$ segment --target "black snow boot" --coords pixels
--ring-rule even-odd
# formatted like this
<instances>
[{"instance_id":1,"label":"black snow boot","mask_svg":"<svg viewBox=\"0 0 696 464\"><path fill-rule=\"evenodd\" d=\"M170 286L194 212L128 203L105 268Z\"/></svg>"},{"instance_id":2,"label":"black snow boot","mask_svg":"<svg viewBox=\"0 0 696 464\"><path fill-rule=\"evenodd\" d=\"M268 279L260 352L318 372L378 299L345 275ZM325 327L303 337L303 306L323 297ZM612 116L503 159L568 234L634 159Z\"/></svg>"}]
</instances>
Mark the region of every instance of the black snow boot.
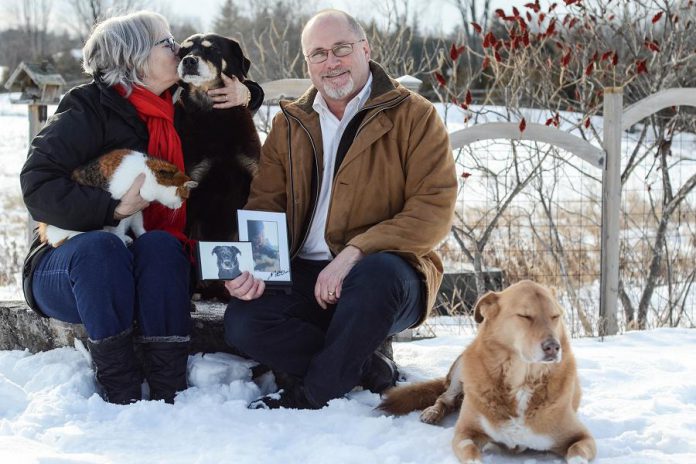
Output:
<instances>
[{"instance_id":1,"label":"black snow boot","mask_svg":"<svg viewBox=\"0 0 696 464\"><path fill-rule=\"evenodd\" d=\"M190 341L166 341L164 342L150 342L142 343L145 375L150 389L150 400L163 400L167 403L173 404L176 393L187 389L187 366Z\"/></svg>"},{"instance_id":2,"label":"black snow boot","mask_svg":"<svg viewBox=\"0 0 696 464\"><path fill-rule=\"evenodd\" d=\"M141 399L141 386L143 378L142 373L134 352L132 329L115 336L96 341L88 340L88 344L95 370L96 378L103 390L103 396L106 401L117 404L129 404Z\"/></svg>"},{"instance_id":3,"label":"black snow boot","mask_svg":"<svg viewBox=\"0 0 696 464\"><path fill-rule=\"evenodd\" d=\"M364 365L360 385L371 392L380 394L389 388L395 386L398 379L398 370L395 363L380 351L374 351Z\"/></svg>"}]
</instances>

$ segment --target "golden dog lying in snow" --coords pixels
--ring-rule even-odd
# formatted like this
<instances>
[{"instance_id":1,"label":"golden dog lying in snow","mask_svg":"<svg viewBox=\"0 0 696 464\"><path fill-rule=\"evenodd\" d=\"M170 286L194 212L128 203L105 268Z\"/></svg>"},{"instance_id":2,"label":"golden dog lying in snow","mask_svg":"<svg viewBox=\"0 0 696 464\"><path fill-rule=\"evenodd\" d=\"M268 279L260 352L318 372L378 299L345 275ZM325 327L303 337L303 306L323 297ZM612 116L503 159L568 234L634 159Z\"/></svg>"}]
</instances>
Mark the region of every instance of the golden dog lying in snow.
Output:
<instances>
[{"instance_id":1,"label":"golden dog lying in snow","mask_svg":"<svg viewBox=\"0 0 696 464\"><path fill-rule=\"evenodd\" d=\"M514 451L527 449L548 450L565 457L569 464L587 463L597 455L595 441L588 430L575 416L581 396L575 361L570 349L569 338L562 320L562 310L549 290L531 281L522 281L501 292L488 292L475 305L475 319L480 324L476 338L456 360L445 378L394 388L388 391L379 408L393 414L403 414L424 408L420 418L424 422L434 424L461 405L452 443L454 452L463 464L481 464L481 449L488 443L501 444Z\"/></svg>"}]
</instances>

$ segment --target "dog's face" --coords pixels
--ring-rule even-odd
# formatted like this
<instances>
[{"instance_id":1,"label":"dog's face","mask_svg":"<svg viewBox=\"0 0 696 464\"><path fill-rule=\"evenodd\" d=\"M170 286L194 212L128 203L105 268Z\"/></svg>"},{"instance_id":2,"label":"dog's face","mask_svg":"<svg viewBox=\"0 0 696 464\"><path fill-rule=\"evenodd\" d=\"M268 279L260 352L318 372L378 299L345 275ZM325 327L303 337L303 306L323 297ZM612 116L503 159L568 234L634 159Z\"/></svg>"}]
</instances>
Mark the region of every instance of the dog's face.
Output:
<instances>
[{"instance_id":1,"label":"dog's face","mask_svg":"<svg viewBox=\"0 0 696 464\"><path fill-rule=\"evenodd\" d=\"M237 256L241 253L237 247L231 246L217 246L212 250L212 254L217 256L217 265L220 273L229 273L238 271L238 261Z\"/></svg>"},{"instance_id":2,"label":"dog's face","mask_svg":"<svg viewBox=\"0 0 696 464\"><path fill-rule=\"evenodd\" d=\"M552 293L547 288L530 281L522 281L500 292L489 292L478 301L475 308L475 320L480 323L479 331L486 343L494 343L507 347L509 351L516 352L525 363L560 363L562 358L562 345L567 340L562 318L562 310Z\"/></svg>"},{"instance_id":3,"label":"dog's face","mask_svg":"<svg viewBox=\"0 0 696 464\"><path fill-rule=\"evenodd\" d=\"M177 69L180 79L194 89L204 91L222 86L221 74L223 73L230 77L235 76L242 82L249 71L250 62L244 55L238 41L215 34L196 34L182 41L178 54L181 60Z\"/></svg>"}]
</instances>

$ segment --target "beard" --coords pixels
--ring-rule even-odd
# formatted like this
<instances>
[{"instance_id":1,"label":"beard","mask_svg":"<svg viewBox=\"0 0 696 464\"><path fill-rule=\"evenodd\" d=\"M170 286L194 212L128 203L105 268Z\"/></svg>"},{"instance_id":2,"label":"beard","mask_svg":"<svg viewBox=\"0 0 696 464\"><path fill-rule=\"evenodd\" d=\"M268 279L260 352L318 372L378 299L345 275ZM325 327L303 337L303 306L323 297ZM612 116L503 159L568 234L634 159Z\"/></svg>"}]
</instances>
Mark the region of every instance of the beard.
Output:
<instances>
[{"instance_id":1,"label":"beard","mask_svg":"<svg viewBox=\"0 0 696 464\"><path fill-rule=\"evenodd\" d=\"M332 85L330 82L324 82L323 87L326 94L331 98L336 100L340 100L348 96L353 92L355 85L351 75L349 75L348 80L343 85L337 86Z\"/></svg>"}]
</instances>

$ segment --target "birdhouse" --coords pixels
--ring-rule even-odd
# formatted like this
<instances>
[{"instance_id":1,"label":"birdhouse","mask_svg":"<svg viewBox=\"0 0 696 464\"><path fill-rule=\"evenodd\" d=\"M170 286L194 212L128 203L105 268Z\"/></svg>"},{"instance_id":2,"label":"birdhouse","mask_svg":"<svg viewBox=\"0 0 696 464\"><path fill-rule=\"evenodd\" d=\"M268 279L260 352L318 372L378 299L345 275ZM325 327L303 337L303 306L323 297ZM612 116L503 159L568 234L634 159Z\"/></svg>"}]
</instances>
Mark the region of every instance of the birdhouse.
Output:
<instances>
[{"instance_id":1,"label":"birdhouse","mask_svg":"<svg viewBox=\"0 0 696 464\"><path fill-rule=\"evenodd\" d=\"M57 104L66 84L64 79L49 62L33 63L21 62L10 76L5 84L5 88L12 92L21 92L19 99L13 101L13 103L22 103L40 105Z\"/></svg>"}]
</instances>

